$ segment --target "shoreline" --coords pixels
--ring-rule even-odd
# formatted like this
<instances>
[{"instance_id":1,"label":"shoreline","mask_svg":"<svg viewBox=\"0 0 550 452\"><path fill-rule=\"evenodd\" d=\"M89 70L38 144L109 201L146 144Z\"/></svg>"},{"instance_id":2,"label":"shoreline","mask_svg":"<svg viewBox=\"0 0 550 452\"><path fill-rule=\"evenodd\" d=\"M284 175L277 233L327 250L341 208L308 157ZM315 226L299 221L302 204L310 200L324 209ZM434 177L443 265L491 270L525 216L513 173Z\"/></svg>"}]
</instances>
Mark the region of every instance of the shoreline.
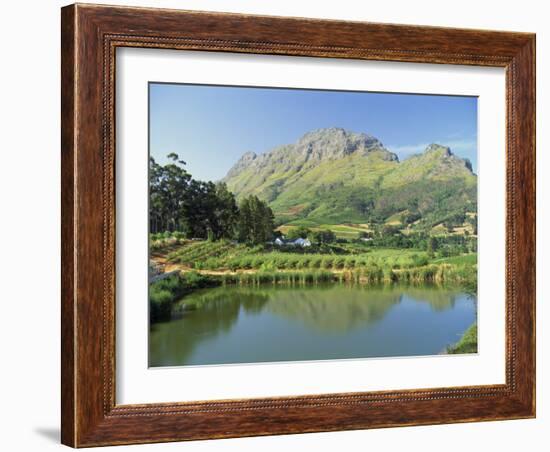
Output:
<instances>
[{"instance_id":1,"label":"shoreline","mask_svg":"<svg viewBox=\"0 0 550 452\"><path fill-rule=\"evenodd\" d=\"M465 354L476 353L478 352L477 333L477 321L474 321L466 330L461 337L457 342L451 345L446 348L446 354Z\"/></svg>"},{"instance_id":2,"label":"shoreline","mask_svg":"<svg viewBox=\"0 0 550 452\"><path fill-rule=\"evenodd\" d=\"M418 284L428 284L436 286L446 283L451 286L464 287L470 281L458 280L442 280L433 278L434 273L426 273L432 276L428 279L416 278L401 279L392 277L394 271L385 272L380 269L367 273L359 269L356 270L343 270L339 272L332 272L323 270L313 271L309 270L265 272L258 271L234 273L212 274L190 270L186 272L174 273L167 277L151 283L149 287L150 325L159 322L169 319L174 305L184 297L198 290L218 287L227 285L232 286L250 286L255 287L263 285L296 286L305 286L321 284L337 284L360 285L366 287L399 284L414 286Z\"/></svg>"}]
</instances>

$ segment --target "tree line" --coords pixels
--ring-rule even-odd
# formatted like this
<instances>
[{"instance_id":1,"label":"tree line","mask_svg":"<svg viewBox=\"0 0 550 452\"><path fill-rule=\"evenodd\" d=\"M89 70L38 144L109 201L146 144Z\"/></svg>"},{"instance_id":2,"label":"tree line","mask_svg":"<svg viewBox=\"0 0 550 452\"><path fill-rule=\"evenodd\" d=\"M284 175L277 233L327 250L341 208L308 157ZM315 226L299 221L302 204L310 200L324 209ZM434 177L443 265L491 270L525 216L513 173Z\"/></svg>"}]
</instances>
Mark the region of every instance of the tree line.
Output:
<instances>
[{"instance_id":1,"label":"tree line","mask_svg":"<svg viewBox=\"0 0 550 452\"><path fill-rule=\"evenodd\" d=\"M168 163L163 166L150 157L149 180L149 227L151 233L168 232L180 232L188 238L198 238L215 240L225 238L255 244L264 243L272 238L274 227L274 216L267 204L252 195L238 203L233 193L228 190L226 184L222 182L215 183L196 180L185 168L186 164L175 152L167 155Z\"/></svg>"},{"instance_id":2,"label":"tree line","mask_svg":"<svg viewBox=\"0 0 550 452\"><path fill-rule=\"evenodd\" d=\"M433 236L426 232L416 232L405 235L401 231L399 227L394 225L375 225L374 231L361 231L356 239L337 238L335 234L330 229L313 231L306 227L299 226L290 230L286 235L287 239L308 238L315 245L326 245L334 243L345 243L354 242L361 243L366 246L384 248L404 248L426 250L430 258L437 256L448 257L477 251L477 239L468 235Z\"/></svg>"}]
</instances>

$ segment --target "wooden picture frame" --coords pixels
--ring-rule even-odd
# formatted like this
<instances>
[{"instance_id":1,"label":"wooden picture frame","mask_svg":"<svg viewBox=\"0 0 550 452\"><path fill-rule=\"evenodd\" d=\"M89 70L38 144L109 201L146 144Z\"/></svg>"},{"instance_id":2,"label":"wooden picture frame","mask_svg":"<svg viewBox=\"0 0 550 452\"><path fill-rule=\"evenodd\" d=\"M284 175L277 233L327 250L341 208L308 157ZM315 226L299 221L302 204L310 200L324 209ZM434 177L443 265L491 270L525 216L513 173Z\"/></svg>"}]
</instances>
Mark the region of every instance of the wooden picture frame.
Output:
<instances>
[{"instance_id":1,"label":"wooden picture frame","mask_svg":"<svg viewBox=\"0 0 550 452\"><path fill-rule=\"evenodd\" d=\"M321 20L75 4L62 8L62 383L62 443L75 447L188 440L492 420L530 418L535 416L535 34ZM115 105L115 51L119 46L337 58L502 67L506 69L506 383L501 385L336 394L201 402L181 402L141 405L116 405L115 400Z\"/></svg>"}]
</instances>

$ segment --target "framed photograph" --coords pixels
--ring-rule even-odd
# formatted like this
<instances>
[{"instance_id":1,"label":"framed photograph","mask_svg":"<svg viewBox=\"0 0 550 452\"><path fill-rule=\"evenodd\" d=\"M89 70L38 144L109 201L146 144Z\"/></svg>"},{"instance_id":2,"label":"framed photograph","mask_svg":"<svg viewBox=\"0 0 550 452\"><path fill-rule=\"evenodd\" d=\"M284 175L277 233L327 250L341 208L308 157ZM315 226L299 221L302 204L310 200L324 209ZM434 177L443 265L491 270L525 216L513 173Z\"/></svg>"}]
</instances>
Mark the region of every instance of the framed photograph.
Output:
<instances>
[{"instance_id":1,"label":"framed photograph","mask_svg":"<svg viewBox=\"0 0 550 452\"><path fill-rule=\"evenodd\" d=\"M535 38L533 34L76 4L62 8L62 443L78 447L523 418L535 417Z\"/></svg>"}]
</instances>

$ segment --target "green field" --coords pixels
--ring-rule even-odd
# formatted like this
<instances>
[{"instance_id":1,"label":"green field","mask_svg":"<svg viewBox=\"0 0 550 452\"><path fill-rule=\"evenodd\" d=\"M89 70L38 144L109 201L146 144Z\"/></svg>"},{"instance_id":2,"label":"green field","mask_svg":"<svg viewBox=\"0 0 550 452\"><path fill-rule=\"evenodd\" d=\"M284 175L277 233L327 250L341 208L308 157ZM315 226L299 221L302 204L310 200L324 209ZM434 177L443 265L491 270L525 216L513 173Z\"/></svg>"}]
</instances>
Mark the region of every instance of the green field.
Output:
<instances>
[{"instance_id":1,"label":"green field","mask_svg":"<svg viewBox=\"0 0 550 452\"><path fill-rule=\"evenodd\" d=\"M353 224L349 223L345 224L317 224L309 220L296 220L283 225L278 228L283 234L287 234L292 229L300 226L309 228L312 231L329 230L335 233L337 238L348 239L354 239L358 238L360 233L365 232L371 232L371 230L367 224Z\"/></svg>"},{"instance_id":2,"label":"green field","mask_svg":"<svg viewBox=\"0 0 550 452\"><path fill-rule=\"evenodd\" d=\"M477 253L473 253L465 255L434 259L433 263L439 264L440 263L458 265L477 265Z\"/></svg>"},{"instance_id":3,"label":"green field","mask_svg":"<svg viewBox=\"0 0 550 452\"><path fill-rule=\"evenodd\" d=\"M416 267L428 264L427 254L423 251L404 249L369 249L360 245L338 247L339 252L325 253L306 250L299 250L294 252L259 246L254 247L225 241L212 242L200 241L185 244L167 255L168 262L185 265L195 269L224 270L231 270L260 269L264 270L277 269L294 269L317 268L338 270L349 268L374 266L398 269Z\"/></svg>"},{"instance_id":4,"label":"green field","mask_svg":"<svg viewBox=\"0 0 550 452\"><path fill-rule=\"evenodd\" d=\"M337 274L344 274L343 278L347 280L375 280L379 282L388 282L400 280L464 283L475 279L476 267L476 255L472 254L445 259L430 259L425 251L412 249L370 248L360 243L351 243L319 249L315 247L307 249L282 249L271 246L251 246L225 240L218 241L189 241L167 247L164 256L161 250L157 251L156 256L162 258L167 264L178 267L185 271L197 271L209 274L251 274L272 275L277 273L326 272Z\"/></svg>"},{"instance_id":5,"label":"green field","mask_svg":"<svg viewBox=\"0 0 550 452\"><path fill-rule=\"evenodd\" d=\"M299 227L305 227L313 231L329 230L335 233L337 238L342 239L353 240L359 238L361 233L373 233L375 228L366 223L346 223L338 224L318 223L312 220L306 219L300 219L291 221L282 225L276 229L282 233L286 234L293 229ZM442 223L432 229L433 235L440 236L447 236L452 234L457 235L465 235L466 230L470 235L471 226L465 223L451 233ZM410 227L405 227L400 221L401 213L395 214L386 219L385 224L394 226L398 228L402 234L407 234L415 230Z\"/></svg>"}]
</instances>

